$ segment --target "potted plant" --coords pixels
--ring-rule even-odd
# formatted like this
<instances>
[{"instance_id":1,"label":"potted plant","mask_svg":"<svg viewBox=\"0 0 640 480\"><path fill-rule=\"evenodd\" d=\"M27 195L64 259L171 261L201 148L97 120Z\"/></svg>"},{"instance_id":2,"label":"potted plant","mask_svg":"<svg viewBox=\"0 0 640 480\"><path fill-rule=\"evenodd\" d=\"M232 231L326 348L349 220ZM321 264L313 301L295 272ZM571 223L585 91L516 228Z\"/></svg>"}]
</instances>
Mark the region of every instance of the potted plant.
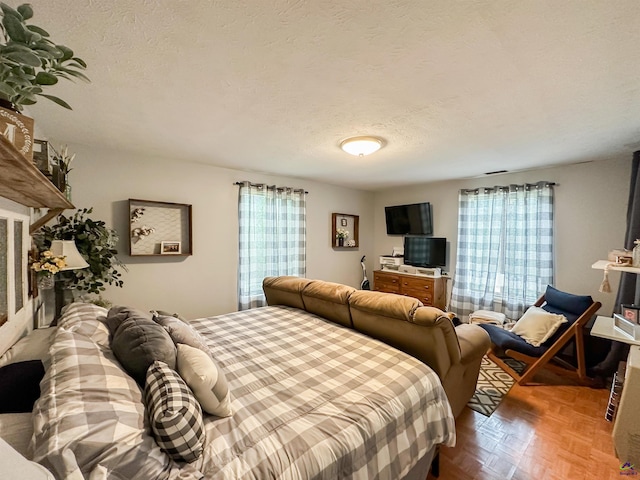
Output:
<instances>
[{"instance_id":1,"label":"potted plant","mask_svg":"<svg viewBox=\"0 0 640 480\"><path fill-rule=\"evenodd\" d=\"M34 237L39 250L44 251L49 248L53 240L74 240L78 251L90 266L88 268L61 272L69 286L74 289L88 293L99 293L105 290L107 284L122 287L123 282L119 268L126 270L126 266L116 257L117 253L116 247L118 236L115 230L107 228L105 222L89 219L86 214L92 214L92 209L78 209L75 214L69 217L58 215L58 224L51 226L44 226Z\"/></svg>"},{"instance_id":2,"label":"potted plant","mask_svg":"<svg viewBox=\"0 0 640 480\"><path fill-rule=\"evenodd\" d=\"M28 4L24 4L14 9L4 3L0 2L2 18L0 25L0 105L10 111L22 111L25 105L34 105L40 95L67 109L71 109L68 103L58 97L44 93L45 89L58 83L59 78L89 80L82 72L87 66L83 60L75 56L71 49L52 41L48 32L39 26L27 24L27 20L33 18L33 8ZM32 155L33 139L32 140L33 121L26 117L11 115L19 120L14 121L10 114L5 114L0 117L10 125L9 134L18 138L8 138L26 156ZM23 140L19 135L24 134L23 129L30 130L28 138ZM23 151L23 143L29 152Z\"/></svg>"},{"instance_id":3,"label":"potted plant","mask_svg":"<svg viewBox=\"0 0 640 480\"><path fill-rule=\"evenodd\" d=\"M37 273L38 283L39 287L44 289L53 287L54 275L58 274L62 268L66 266L65 257L56 256L49 250L43 250L38 257L31 265L31 269Z\"/></svg>"},{"instance_id":4,"label":"potted plant","mask_svg":"<svg viewBox=\"0 0 640 480\"><path fill-rule=\"evenodd\" d=\"M340 247L344 246L345 239L346 240L349 236L349 231L345 229L339 228L336 232L336 237L338 240L338 246Z\"/></svg>"},{"instance_id":5,"label":"potted plant","mask_svg":"<svg viewBox=\"0 0 640 480\"><path fill-rule=\"evenodd\" d=\"M40 27L33 25L27 25L26 21L33 17L33 8L28 4L23 4L15 10L4 3L0 2L2 13L0 55L0 98L9 102L21 112L24 105L31 105L37 102L36 96L42 96L66 108L71 109L68 103L57 97L43 93L44 88L57 84L59 78L89 80L82 72L87 66L83 60L75 56L73 51L68 47L54 43L49 37L49 33Z\"/></svg>"}]
</instances>

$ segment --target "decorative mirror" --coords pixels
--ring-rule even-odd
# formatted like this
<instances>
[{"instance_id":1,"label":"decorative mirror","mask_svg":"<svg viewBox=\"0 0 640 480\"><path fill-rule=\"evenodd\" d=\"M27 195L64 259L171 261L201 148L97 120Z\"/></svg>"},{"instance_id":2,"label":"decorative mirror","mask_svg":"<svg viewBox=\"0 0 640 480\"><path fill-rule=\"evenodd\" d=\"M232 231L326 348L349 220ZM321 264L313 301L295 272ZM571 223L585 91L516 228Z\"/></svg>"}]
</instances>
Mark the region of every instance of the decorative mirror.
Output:
<instances>
[{"instance_id":1,"label":"decorative mirror","mask_svg":"<svg viewBox=\"0 0 640 480\"><path fill-rule=\"evenodd\" d=\"M331 242L333 248L355 248L359 247L359 217L360 216L340 213L332 213L332 233Z\"/></svg>"}]
</instances>

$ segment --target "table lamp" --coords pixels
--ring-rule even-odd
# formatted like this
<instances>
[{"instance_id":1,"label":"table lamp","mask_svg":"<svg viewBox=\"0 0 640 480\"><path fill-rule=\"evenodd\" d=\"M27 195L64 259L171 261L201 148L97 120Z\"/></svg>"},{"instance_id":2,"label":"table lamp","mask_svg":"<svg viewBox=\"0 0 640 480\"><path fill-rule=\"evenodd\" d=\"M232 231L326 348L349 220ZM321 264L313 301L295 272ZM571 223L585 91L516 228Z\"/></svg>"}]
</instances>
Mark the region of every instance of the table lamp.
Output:
<instances>
[{"instance_id":1,"label":"table lamp","mask_svg":"<svg viewBox=\"0 0 640 480\"><path fill-rule=\"evenodd\" d=\"M80 254L73 240L53 240L51 245L50 250L54 256L61 256L65 257L66 266L60 269L62 271L82 269L90 266ZM58 319L65 303L64 294L67 289L67 280L57 278L55 282L55 314L54 319Z\"/></svg>"}]
</instances>

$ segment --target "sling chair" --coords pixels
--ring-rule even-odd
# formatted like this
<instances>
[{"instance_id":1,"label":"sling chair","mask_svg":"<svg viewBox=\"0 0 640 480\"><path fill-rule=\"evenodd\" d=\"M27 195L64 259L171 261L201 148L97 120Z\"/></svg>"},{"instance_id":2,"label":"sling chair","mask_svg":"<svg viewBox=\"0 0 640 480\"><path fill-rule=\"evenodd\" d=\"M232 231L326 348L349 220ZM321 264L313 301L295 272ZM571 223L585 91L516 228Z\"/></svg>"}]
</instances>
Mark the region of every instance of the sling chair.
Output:
<instances>
[{"instance_id":1,"label":"sling chair","mask_svg":"<svg viewBox=\"0 0 640 480\"><path fill-rule=\"evenodd\" d=\"M530 382L538 370L545 367L556 373L575 375L582 381L587 380L584 350L583 327L601 306L601 302L594 302L591 296L574 295L560 291L551 286L547 286L546 292L535 302L534 307L539 307L543 310L531 308L522 316L521 321L528 315L529 326L540 329L541 325L562 321L555 331L537 347L528 342L520 335L495 325L480 324L487 332L491 339L491 346L487 356L520 384L524 385ZM557 356L571 340L575 340L575 353L577 366L559 358ZM524 370L519 373L505 362L504 356L526 363ZM517 328L519 322L511 329L521 332L526 326L522 323L523 327ZM563 315L567 321L553 314ZM531 324L531 320L538 323ZM554 363L550 363L553 358Z\"/></svg>"}]
</instances>

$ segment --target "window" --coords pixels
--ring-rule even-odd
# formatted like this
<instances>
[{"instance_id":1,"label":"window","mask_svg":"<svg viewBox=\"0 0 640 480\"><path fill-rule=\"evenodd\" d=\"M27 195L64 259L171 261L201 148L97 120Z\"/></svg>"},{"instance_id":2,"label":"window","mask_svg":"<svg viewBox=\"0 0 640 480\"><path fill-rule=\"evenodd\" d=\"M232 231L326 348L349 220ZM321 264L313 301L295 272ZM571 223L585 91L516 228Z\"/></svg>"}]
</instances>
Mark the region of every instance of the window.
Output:
<instances>
[{"instance_id":1,"label":"window","mask_svg":"<svg viewBox=\"0 0 640 480\"><path fill-rule=\"evenodd\" d=\"M527 307L534 303L549 283L553 285L553 184L546 182L531 184L460 191L459 199L458 243L455 278L452 295L452 308L461 316L466 316L475 310L483 309L501 311L509 318L519 318Z\"/></svg>"},{"instance_id":2,"label":"window","mask_svg":"<svg viewBox=\"0 0 640 480\"><path fill-rule=\"evenodd\" d=\"M29 245L28 226L29 217L11 211L0 209L0 325L13 318L23 316L27 297L27 253Z\"/></svg>"},{"instance_id":3,"label":"window","mask_svg":"<svg viewBox=\"0 0 640 480\"><path fill-rule=\"evenodd\" d=\"M238 282L238 306L239 310L263 306L267 303L262 290L262 282L265 277L285 275L304 277L306 273L306 200L304 191L263 185L257 185L244 182L240 184L239 199L239 259Z\"/></svg>"}]
</instances>

